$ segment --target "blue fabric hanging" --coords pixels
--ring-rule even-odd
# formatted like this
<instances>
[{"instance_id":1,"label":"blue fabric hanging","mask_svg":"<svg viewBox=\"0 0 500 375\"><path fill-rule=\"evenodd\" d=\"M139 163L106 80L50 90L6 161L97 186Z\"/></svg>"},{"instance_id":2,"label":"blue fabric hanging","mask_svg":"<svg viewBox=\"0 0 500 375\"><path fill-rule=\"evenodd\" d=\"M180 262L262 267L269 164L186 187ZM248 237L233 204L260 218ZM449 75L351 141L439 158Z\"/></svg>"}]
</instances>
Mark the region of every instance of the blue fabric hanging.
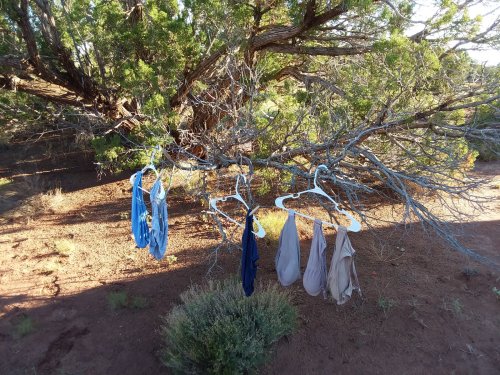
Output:
<instances>
[{"instance_id":1,"label":"blue fabric hanging","mask_svg":"<svg viewBox=\"0 0 500 375\"><path fill-rule=\"evenodd\" d=\"M144 248L149 244L149 230L146 219L147 219L147 211L143 196L142 185L142 172L140 171L136 173L132 193L131 221L132 227L132 231L137 247Z\"/></svg>"},{"instance_id":2,"label":"blue fabric hanging","mask_svg":"<svg viewBox=\"0 0 500 375\"><path fill-rule=\"evenodd\" d=\"M168 242L168 216L166 200L166 195L162 185L161 179L157 179L150 192L150 196L152 208L152 219L150 235L150 252L157 260L161 260L165 254Z\"/></svg>"},{"instance_id":3,"label":"blue fabric hanging","mask_svg":"<svg viewBox=\"0 0 500 375\"><path fill-rule=\"evenodd\" d=\"M253 232L253 215L250 215L250 211L249 209L246 219L246 224L242 238L242 246L243 250L242 255L241 271L242 283L245 294L247 297L253 294L254 288L254 280L256 276L257 269L257 265L256 263L259 258L256 240Z\"/></svg>"}]
</instances>

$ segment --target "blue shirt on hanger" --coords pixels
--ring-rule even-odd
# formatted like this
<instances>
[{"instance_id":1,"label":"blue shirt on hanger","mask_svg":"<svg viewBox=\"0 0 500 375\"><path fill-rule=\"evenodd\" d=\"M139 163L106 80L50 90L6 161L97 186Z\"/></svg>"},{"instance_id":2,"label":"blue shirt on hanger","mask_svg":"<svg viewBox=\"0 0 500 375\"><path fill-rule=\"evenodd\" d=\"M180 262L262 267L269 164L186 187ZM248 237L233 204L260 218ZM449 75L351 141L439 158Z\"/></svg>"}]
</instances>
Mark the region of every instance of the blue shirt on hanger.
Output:
<instances>
[{"instance_id":1,"label":"blue shirt on hanger","mask_svg":"<svg viewBox=\"0 0 500 375\"><path fill-rule=\"evenodd\" d=\"M133 186L132 195L131 218L132 231L137 247L144 248L149 244L149 229L147 223L147 211L143 196L142 183L142 171L138 171L136 174Z\"/></svg>"},{"instance_id":2,"label":"blue shirt on hanger","mask_svg":"<svg viewBox=\"0 0 500 375\"><path fill-rule=\"evenodd\" d=\"M165 191L162 185L161 179L157 179L150 192L150 196L152 208L152 218L150 236L150 252L157 260L161 260L165 254L168 242L168 216Z\"/></svg>"},{"instance_id":3,"label":"blue shirt on hanger","mask_svg":"<svg viewBox=\"0 0 500 375\"><path fill-rule=\"evenodd\" d=\"M246 219L246 224L242 238L242 246L243 250L242 254L241 271L242 283L245 294L248 298L254 291L254 282L257 270L257 265L256 263L259 258L256 240L253 232L253 215L249 215L251 211L249 209Z\"/></svg>"}]
</instances>

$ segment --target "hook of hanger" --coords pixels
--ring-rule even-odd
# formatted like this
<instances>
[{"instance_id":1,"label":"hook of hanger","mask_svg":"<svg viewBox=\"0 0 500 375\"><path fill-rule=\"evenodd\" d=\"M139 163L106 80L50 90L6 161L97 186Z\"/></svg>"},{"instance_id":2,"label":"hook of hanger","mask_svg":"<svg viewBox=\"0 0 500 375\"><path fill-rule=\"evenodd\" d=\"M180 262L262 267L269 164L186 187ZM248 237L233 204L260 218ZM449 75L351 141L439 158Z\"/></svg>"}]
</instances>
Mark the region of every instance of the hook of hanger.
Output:
<instances>
[{"instance_id":1,"label":"hook of hanger","mask_svg":"<svg viewBox=\"0 0 500 375\"><path fill-rule=\"evenodd\" d=\"M253 163L252 163L251 159L247 157L240 154L240 168L243 164L243 159L245 159L249 168L249 172L248 174L250 179L252 178L254 171Z\"/></svg>"},{"instance_id":2,"label":"hook of hanger","mask_svg":"<svg viewBox=\"0 0 500 375\"><path fill-rule=\"evenodd\" d=\"M326 165L322 164L316 168L314 176L314 186L317 187L318 187L317 183L317 179L318 173L320 170L320 169L324 169L328 171L328 167Z\"/></svg>"},{"instance_id":3,"label":"hook of hanger","mask_svg":"<svg viewBox=\"0 0 500 375\"><path fill-rule=\"evenodd\" d=\"M150 158L150 164L153 165L156 153L156 152L161 150L160 146L158 145L154 147Z\"/></svg>"},{"instance_id":4,"label":"hook of hanger","mask_svg":"<svg viewBox=\"0 0 500 375\"><path fill-rule=\"evenodd\" d=\"M250 158L245 158L247 159L249 164L248 163L249 167L249 172L250 176L253 176L254 170L253 164Z\"/></svg>"},{"instance_id":5,"label":"hook of hanger","mask_svg":"<svg viewBox=\"0 0 500 375\"><path fill-rule=\"evenodd\" d=\"M239 194L240 194L239 191L239 183L241 177L246 185L247 181L247 180L244 174L238 174L236 177L236 193Z\"/></svg>"}]
</instances>

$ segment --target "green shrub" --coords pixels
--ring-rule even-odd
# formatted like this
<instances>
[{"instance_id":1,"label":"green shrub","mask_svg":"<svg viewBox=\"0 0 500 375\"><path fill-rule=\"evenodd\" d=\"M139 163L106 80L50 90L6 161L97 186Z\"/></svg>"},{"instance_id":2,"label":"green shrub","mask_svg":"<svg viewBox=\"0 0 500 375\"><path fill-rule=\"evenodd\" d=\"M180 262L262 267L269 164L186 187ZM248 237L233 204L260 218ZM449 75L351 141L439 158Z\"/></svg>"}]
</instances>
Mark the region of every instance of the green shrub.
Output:
<instances>
[{"instance_id":1,"label":"green shrub","mask_svg":"<svg viewBox=\"0 0 500 375\"><path fill-rule=\"evenodd\" d=\"M75 253L76 249L76 248L75 244L71 241L66 239L63 239L59 240L55 240L53 246L54 250L59 254L64 256L68 256L71 254Z\"/></svg>"},{"instance_id":2,"label":"green shrub","mask_svg":"<svg viewBox=\"0 0 500 375\"><path fill-rule=\"evenodd\" d=\"M291 173L287 171L278 171L271 169L258 169L254 172L258 182L259 182L254 190L256 196L261 197L265 196L271 193L276 193L280 192L284 190L287 191L290 185L292 177Z\"/></svg>"},{"instance_id":3,"label":"green shrub","mask_svg":"<svg viewBox=\"0 0 500 375\"><path fill-rule=\"evenodd\" d=\"M149 307L150 303L148 299L146 297L140 296L134 296L133 298L132 296L130 303L130 307L134 309L144 309L148 307Z\"/></svg>"},{"instance_id":4,"label":"green shrub","mask_svg":"<svg viewBox=\"0 0 500 375\"><path fill-rule=\"evenodd\" d=\"M189 374L241 374L254 372L269 358L271 345L284 336L293 332L296 324L297 314L296 308L291 305L289 293L278 290L276 286L261 287L250 297L245 297L239 280L235 278L220 282L211 282L205 287L192 287L181 295L182 304L176 307L165 317L162 332L167 345L161 360L176 373Z\"/></svg>"},{"instance_id":5,"label":"green shrub","mask_svg":"<svg viewBox=\"0 0 500 375\"><path fill-rule=\"evenodd\" d=\"M500 299L500 289L498 289L495 287L493 287L492 290L495 295L498 298L496 299Z\"/></svg>"},{"instance_id":6,"label":"green shrub","mask_svg":"<svg viewBox=\"0 0 500 375\"><path fill-rule=\"evenodd\" d=\"M156 124L146 123L134 128L130 134L126 137L122 137L118 134L114 134L105 136L97 136L90 142L95 152L95 158L101 170L117 173L122 171L140 168L149 163L153 150L153 146L159 146L163 147L171 143L173 139L167 134L161 124ZM162 152L157 152L154 161L156 162L161 158ZM137 144L145 146L145 148L136 148Z\"/></svg>"},{"instance_id":7,"label":"green shrub","mask_svg":"<svg viewBox=\"0 0 500 375\"><path fill-rule=\"evenodd\" d=\"M128 294L124 291L114 291L116 292L111 292L108 296L108 301L110 306L112 310L115 310L125 308L128 306Z\"/></svg>"},{"instance_id":8,"label":"green shrub","mask_svg":"<svg viewBox=\"0 0 500 375\"><path fill-rule=\"evenodd\" d=\"M271 242L277 242L288 216L288 212L282 211L271 211L266 213L259 217L259 221L265 230L266 231L266 235L265 239Z\"/></svg>"},{"instance_id":9,"label":"green shrub","mask_svg":"<svg viewBox=\"0 0 500 375\"><path fill-rule=\"evenodd\" d=\"M0 188L8 185L12 183L13 181L11 179L2 177L1 179L0 177Z\"/></svg>"},{"instance_id":10,"label":"green shrub","mask_svg":"<svg viewBox=\"0 0 500 375\"><path fill-rule=\"evenodd\" d=\"M143 296L137 295L131 295L126 291L114 291L109 293L107 297L109 305L112 310L119 310L124 309L141 310L150 307L150 302L148 298Z\"/></svg>"},{"instance_id":11,"label":"green shrub","mask_svg":"<svg viewBox=\"0 0 500 375\"><path fill-rule=\"evenodd\" d=\"M35 325L33 319L26 315L22 315L18 322L15 324L15 328L14 337L19 338L25 337L35 331Z\"/></svg>"}]
</instances>

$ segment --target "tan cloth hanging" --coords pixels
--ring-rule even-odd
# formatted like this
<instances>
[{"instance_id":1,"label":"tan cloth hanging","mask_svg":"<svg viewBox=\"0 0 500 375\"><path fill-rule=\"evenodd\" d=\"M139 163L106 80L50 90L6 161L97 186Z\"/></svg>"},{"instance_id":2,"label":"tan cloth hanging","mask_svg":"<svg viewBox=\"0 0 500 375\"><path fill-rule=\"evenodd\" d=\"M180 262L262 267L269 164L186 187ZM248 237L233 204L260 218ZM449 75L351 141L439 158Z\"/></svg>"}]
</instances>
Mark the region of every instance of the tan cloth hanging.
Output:
<instances>
[{"instance_id":1,"label":"tan cloth hanging","mask_svg":"<svg viewBox=\"0 0 500 375\"><path fill-rule=\"evenodd\" d=\"M337 302L338 305L343 304L349 300L352 295L353 290L357 290L361 296L361 292L353 258L355 252L347 235L347 229L339 225L337 233L335 248L330 267L327 279L327 287L332 296Z\"/></svg>"}]
</instances>

